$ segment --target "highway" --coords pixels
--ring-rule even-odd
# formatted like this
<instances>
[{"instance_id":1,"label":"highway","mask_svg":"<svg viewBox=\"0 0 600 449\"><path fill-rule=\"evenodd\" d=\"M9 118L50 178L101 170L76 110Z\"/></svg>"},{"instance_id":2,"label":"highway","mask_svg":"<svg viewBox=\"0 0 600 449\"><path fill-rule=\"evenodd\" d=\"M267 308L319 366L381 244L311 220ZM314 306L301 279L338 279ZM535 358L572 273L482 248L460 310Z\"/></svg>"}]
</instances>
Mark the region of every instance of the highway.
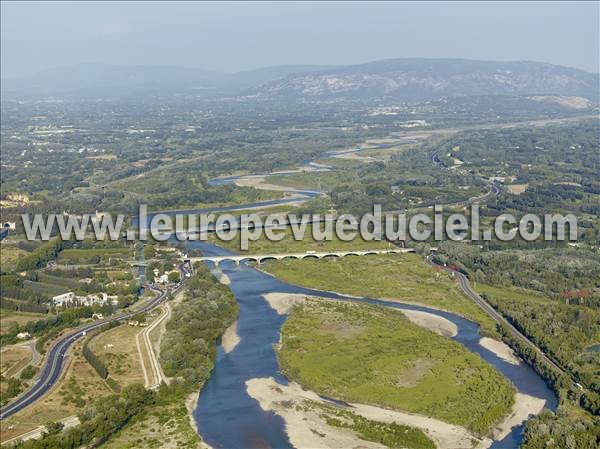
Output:
<instances>
[{"instance_id":1,"label":"highway","mask_svg":"<svg viewBox=\"0 0 600 449\"><path fill-rule=\"evenodd\" d=\"M31 388L21 395L15 400L0 409L0 420L8 418L21 410L37 401L53 388L53 387L60 379L66 365L65 360L68 352L75 342L90 332L108 323L126 320L136 314L147 312L153 309L163 302L168 297L168 291L163 291L151 286L145 286L157 294L153 299L140 308L125 314L86 324L67 334L55 342L50 349L40 373ZM180 269L182 272L182 280L173 291L177 291L183 284L186 278L187 270L181 265Z\"/></svg>"},{"instance_id":2,"label":"highway","mask_svg":"<svg viewBox=\"0 0 600 449\"><path fill-rule=\"evenodd\" d=\"M448 271L452 272L457 281L460 288L465 295L471 299L481 308L497 323L505 326L519 339L536 351L544 361L555 369L569 378L575 387L581 388L581 386L573 377L570 373L566 371L544 352L538 346L515 327L502 315L497 311L471 288L468 278L462 273L446 268ZM431 265L437 266L432 259L432 254L425 259Z\"/></svg>"}]
</instances>

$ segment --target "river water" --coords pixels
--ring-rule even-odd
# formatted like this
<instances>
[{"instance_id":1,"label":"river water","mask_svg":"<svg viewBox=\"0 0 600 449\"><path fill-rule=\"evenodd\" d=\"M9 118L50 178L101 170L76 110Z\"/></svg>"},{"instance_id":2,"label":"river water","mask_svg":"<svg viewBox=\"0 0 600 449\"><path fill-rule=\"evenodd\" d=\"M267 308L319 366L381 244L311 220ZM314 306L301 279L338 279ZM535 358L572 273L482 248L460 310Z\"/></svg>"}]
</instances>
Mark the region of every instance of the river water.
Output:
<instances>
[{"instance_id":1,"label":"river water","mask_svg":"<svg viewBox=\"0 0 600 449\"><path fill-rule=\"evenodd\" d=\"M263 411L257 402L247 395L245 382L253 378L272 377L284 385L287 380L280 374L273 346L279 339L279 331L286 317L277 314L269 305L262 295L272 292L297 293L325 297L335 300L352 300L404 309L424 311L446 318L455 324L458 329L456 340L494 366L513 383L519 392L546 400L546 408L556 409L557 398L541 378L526 364L512 365L479 345L479 325L454 314L419 306L407 305L365 298L359 299L302 288L287 284L244 264L238 267L232 262L222 262L219 269L231 279L230 286L240 306L237 330L240 340L239 344L227 354L219 347L214 371L200 394L194 417L202 438L215 449L292 448L285 432L283 419L272 413ZM514 428L504 440L495 442L492 449L516 449L521 441L522 426ZM189 242L187 247L201 249L205 255L225 255L230 253L222 248L203 242Z\"/></svg>"},{"instance_id":2,"label":"river water","mask_svg":"<svg viewBox=\"0 0 600 449\"><path fill-rule=\"evenodd\" d=\"M289 449L293 448L286 434L284 420L273 413L263 411L257 401L248 396L245 381L255 378L274 377L280 384L286 384L287 380L279 371L274 346L279 340L280 329L285 320L285 316L277 314L262 296L267 293L275 292L305 294L339 300L357 301L400 309L424 311L447 319L457 325L458 333L453 338L494 366L515 385L517 391L545 400L547 409L556 410L557 398L541 378L525 362L515 366L505 361L480 345L479 325L454 314L424 307L367 298L355 298L293 286L246 265L237 266L232 262L222 262L219 267L210 267L227 275L231 282L230 286L240 306L237 328L240 341L236 347L227 354L219 347L214 369L200 394L194 416L198 430L204 441L215 449L237 449L264 448ZM235 206L169 212L195 213L218 212L289 203L295 199L282 199ZM517 449L522 440L522 426L517 426L504 440L493 442L492 449ZM187 249L200 249L204 255L229 255L229 251L203 241L186 241ZM212 186L234 182L238 176L210 180ZM317 195L314 191L293 192L301 193L308 199ZM148 214L148 223L154 215Z\"/></svg>"}]
</instances>

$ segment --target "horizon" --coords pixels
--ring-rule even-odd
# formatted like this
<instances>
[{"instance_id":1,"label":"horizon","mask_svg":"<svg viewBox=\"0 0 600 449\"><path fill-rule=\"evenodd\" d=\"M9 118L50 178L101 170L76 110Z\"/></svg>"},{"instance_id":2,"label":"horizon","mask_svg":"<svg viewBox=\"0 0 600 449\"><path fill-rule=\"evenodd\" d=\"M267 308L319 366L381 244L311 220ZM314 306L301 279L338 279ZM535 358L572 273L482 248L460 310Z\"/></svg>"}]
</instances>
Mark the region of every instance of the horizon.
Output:
<instances>
[{"instance_id":1,"label":"horizon","mask_svg":"<svg viewBox=\"0 0 600 449\"><path fill-rule=\"evenodd\" d=\"M172 66L227 73L236 73L270 67L297 65L347 66L381 60L419 57L431 59L462 59L496 61L537 61L599 73L599 6L597 2L451 3L422 4L416 3L315 3L307 2L286 4L258 2L247 4L137 2L76 4L63 2L35 3L2 2L1 79L27 77L48 69L93 63L135 66Z\"/></svg>"},{"instance_id":2,"label":"horizon","mask_svg":"<svg viewBox=\"0 0 600 449\"><path fill-rule=\"evenodd\" d=\"M433 61L448 60L460 60L478 62L503 63L523 63L546 64L554 66L578 70L595 75L600 75L600 71L589 71L581 68L544 61L538 60L504 60L461 58L449 58L442 57L438 58L414 56L416 57L394 57L347 64L329 65L310 63L294 63L277 65L261 66L250 69L235 71L218 71L202 67L198 67L182 65L166 65L134 64L117 64L94 61L80 62L72 64L48 67L36 72L21 76L1 77L2 80L18 80L36 77L45 73L53 71L65 70L70 68L92 66L100 66L120 68L161 68L182 69L221 75L233 75L281 67L297 67L300 69L298 73L302 73L302 67L319 67L323 70L356 66L386 61L403 60L429 60Z\"/></svg>"}]
</instances>

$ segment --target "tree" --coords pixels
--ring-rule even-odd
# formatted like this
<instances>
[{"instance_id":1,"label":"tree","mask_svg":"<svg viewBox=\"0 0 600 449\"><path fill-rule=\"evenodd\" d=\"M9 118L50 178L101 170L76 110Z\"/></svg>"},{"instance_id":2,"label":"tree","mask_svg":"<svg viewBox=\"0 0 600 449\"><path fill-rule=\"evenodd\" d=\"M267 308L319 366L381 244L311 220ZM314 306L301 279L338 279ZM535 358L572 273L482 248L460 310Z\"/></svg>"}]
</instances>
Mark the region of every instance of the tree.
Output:
<instances>
[{"instance_id":1,"label":"tree","mask_svg":"<svg viewBox=\"0 0 600 449\"><path fill-rule=\"evenodd\" d=\"M49 422L45 425L46 431L48 435L52 435L60 433L63 430L64 426L62 423L58 422L50 421L52 422Z\"/></svg>"},{"instance_id":2,"label":"tree","mask_svg":"<svg viewBox=\"0 0 600 449\"><path fill-rule=\"evenodd\" d=\"M180 281L180 273L177 271L173 271L168 274L168 281L171 283L176 283Z\"/></svg>"}]
</instances>

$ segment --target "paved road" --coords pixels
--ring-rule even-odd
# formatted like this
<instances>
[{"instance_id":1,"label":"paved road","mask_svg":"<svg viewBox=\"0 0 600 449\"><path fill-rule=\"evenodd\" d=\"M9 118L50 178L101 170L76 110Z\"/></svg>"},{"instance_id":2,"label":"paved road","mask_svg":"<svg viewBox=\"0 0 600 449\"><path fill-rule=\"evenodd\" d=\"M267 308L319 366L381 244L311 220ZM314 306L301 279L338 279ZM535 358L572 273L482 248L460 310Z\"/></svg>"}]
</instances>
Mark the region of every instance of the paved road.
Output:
<instances>
[{"instance_id":1,"label":"paved road","mask_svg":"<svg viewBox=\"0 0 600 449\"><path fill-rule=\"evenodd\" d=\"M452 272L464 294L474 301L478 305L496 322L505 326L518 338L533 349L551 366L569 378L575 387L579 385L572 375L559 366L556 362L540 349L536 344L523 334L515 327L503 316L499 313L471 288L468 278L460 272L448 269ZM432 256L428 256L426 260L430 265L435 265L432 259Z\"/></svg>"},{"instance_id":2,"label":"paved road","mask_svg":"<svg viewBox=\"0 0 600 449\"><path fill-rule=\"evenodd\" d=\"M117 316L87 324L82 326L62 337L58 341L54 343L50 350L40 373L38 377L31 388L12 402L0 409L0 420L6 419L16 413L35 402L45 395L59 380L65 367L65 359L69 350L77 340L81 338L86 334L108 323L116 321L123 321L138 313L143 313L152 310L165 300L168 295L166 291L162 291L152 286L146 286L157 294L155 297L142 307L126 314ZM175 290L179 289L186 278L185 274L186 272L185 268L179 267L183 270L182 282Z\"/></svg>"}]
</instances>

